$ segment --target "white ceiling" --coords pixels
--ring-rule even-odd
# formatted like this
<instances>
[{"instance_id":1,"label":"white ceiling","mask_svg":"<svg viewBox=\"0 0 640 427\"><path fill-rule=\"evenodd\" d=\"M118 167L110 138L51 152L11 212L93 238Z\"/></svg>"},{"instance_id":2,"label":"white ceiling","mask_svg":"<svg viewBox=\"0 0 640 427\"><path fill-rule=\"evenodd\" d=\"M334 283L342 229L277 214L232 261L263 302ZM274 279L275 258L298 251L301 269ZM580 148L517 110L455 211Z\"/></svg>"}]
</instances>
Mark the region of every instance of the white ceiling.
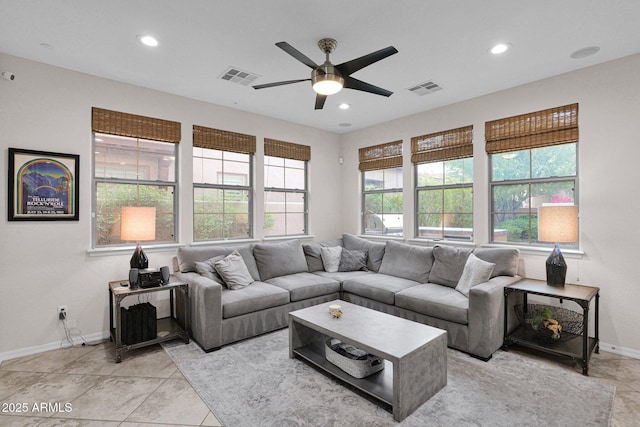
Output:
<instances>
[{"instance_id":1,"label":"white ceiling","mask_svg":"<svg viewBox=\"0 0 640 427\"><path fill-rule=\"evenodd\" d=\"M0 52L95 75L339 133L353 130L640 52L640 0L483 0L321 0L181 0L0 0ZM328 97L323 110L314 110L315 95L308 82L259 90L218 79L229 66L260 75L254 84L310 77L310 69L274 45L284 40L316 62L322 64L325 55L317 48L317 40L326 37L336 38L338 46L330 59L335 65L391 45L400 52L353 74L356 78L395 92L389 98L347 89ZM441 85L443 90L421 97L406 89L429 80ZM590 46L600 46L598 54L582 59L570 59L571 52ZM156 49L142 46L136 37L141 34L153 34L161 43ZM491 56L487 50L497 42L509 42L513 47L501 56ZM345 112L336 107L344 101L353 107Z\"/></svg>"}]
</instances>

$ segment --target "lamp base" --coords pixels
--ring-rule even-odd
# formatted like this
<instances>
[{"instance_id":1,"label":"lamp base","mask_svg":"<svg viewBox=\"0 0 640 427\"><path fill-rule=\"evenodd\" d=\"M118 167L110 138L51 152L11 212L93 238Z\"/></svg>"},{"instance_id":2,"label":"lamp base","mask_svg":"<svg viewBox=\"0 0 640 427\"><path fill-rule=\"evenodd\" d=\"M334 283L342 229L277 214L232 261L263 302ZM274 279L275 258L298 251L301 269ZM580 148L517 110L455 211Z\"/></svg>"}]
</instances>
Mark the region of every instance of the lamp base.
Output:
<instances>
[{"instance_id":1,"label":"lamp base","mask_svg":"<svg viewBox=\"0 0 640 427\"><path fill-rule=\"evenodd\" d=\"M148 269L148 258L142 250L141 246L137 245L136 249L133 254L130 261L130 267L140 269Z\"/></svg>"},{"instance_id":2,"label":"lamp base","mask_svg":"<svg viewBox=\"0 0 640 427\"><path fill-rule=\"evenodd\" d=\"M557 243L556 242L554 249L546 261L546 269L547 283L549 286L564 287L566 277L567 265L564 259Z\"/></svg>"}]
</instances>

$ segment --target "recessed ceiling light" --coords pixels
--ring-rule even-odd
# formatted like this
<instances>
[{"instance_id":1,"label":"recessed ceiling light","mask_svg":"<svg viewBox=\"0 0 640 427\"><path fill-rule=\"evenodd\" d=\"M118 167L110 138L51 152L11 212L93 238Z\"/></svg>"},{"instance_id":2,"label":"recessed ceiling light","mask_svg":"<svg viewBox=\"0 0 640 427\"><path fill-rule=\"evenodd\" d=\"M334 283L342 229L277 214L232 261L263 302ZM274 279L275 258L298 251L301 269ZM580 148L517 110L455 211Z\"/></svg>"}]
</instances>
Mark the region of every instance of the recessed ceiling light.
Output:
<instances>
[{"instance_id":1,"label":"recessed ceiling light","mask_svg":"<svg viewBox=\"0 0 640 427\"><path fill-rule=\"evenodd\" d=\"M339 123L339 126L342 127L348 127L352 126L351 123L346 123L347 122L343 123Z\"/></svg>"},{"instance_id":2,"label":"recessed ceiling light","mask_svg":"<svg viewBox=\"0 0 640 427\"><path fill-rule=\"evenodd\" d=\"M576 59L580 59L588 57L593 55L597 53L600 49L600 47L596 46L590 46L574 51L570 56L571 58Z\"/></svg>"},{"instance_id":3,"label":"recessed ceiling light","mask_svg":"<svg viewBox=\"0 0 640 427\"><path fill-rule=\"evenodd\" d=\"M48 43L40 43L40 45L42 48L49 49L53 49L53 45L52 45Z\"/></svg>"},{"instance_id":4,"label":"recessed ceiling light","mask_svg":"<svg viewBox=\"0 0 640 427\"><path fill-rule=\"evenodd\" d=\"M499 43L495 45L490 49L491 53L495 55L501 54L505 52L510 48L510 44L506 43Z\"/></svg>"},{"instance_id":5,"label":"recessed ceiling light","mask_svg":"<svg viewBox=\"0 0 640 427\"><path fill-rule=\"evenodd\" d=\"M159 44L157 40L157 39L152 36L148 35L141 35L137 38L139 38L140 42L147 46L151 47L155 47Z\"/></svg>"},{"instance_id":6,"label":"recessed ceiling light","mask_svg":"<svg viewBox=\"0 0 640 427\"><path fill-rule=\"evenodd\" d=\"M342 110L346 110L350 108L350 104L344 103L342 103L337 107Z\"/></svg>"}]
</instances>

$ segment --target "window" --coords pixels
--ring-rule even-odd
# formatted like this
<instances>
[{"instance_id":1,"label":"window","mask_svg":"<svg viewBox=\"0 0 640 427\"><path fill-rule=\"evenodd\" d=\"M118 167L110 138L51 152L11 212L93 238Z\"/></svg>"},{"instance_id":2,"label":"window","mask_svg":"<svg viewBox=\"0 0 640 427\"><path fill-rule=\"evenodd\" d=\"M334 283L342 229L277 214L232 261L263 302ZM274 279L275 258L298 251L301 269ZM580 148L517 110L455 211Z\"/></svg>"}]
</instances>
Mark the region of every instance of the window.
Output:
<instances>
[{"instance_id":1,"label":"window","mask_svg":"<svg viewBox=\"0 0 640 427\"><path fill-rule=\"evenodd\" d=\"M472 126L465 127L412 138L412 161L415 165L416 189L416 225L415 236L422 238L473 241L473 163Z\"/></svg>"},{"instance_id":2,"label":"window","mask_svg":"<svg viewBox=\"0 0 640 427\"><path fill-rule=\"evenodd\" d=\"M310 158L310 147L308 146L265 138L264 177L264 200L264 235L268 237L281 236L302 235L307 234L308 225L307 186L307 165Z\"/></svg>"},{"instance_id":3,"label":"window","mask_svg":"<svg viewBox=\"0 0 640 427\"><path fill-rule=\"evenodd\" d=\"M364 234L403 236L403 196L402 141L393 142L359 149L359 168L362 172L362 228Z\"/></svg>"},{"instance_id":4,"label":"window","mask_svg":"<svg viewBox=\"0 0 640 427\"><path fill-rule=\"evenodd\" d=\"M193 151L193 186L194 214L193 237L194 241L247 238L252 236L253 155L255 151L255 137L201 126L194 126Z\"/></svg>"},{"instance_id":5,"label":"window","mask_svg":"<svg viewBox=\"0 0 640 427\"><path fill-rule=\"evenodd\" d=\"M492 241L525 244L538 244L537 209L544 203L564 203L577 204L577 180L578 104L556 108L486 123L487 151L490 156L490 172Z\"/></svg>"},{"instance_id":6,"label":"window","mask_svg":"<svg viewBox=\"0 0 640 427\"><path fill-rule=\"evenodd\" d=\"M151 242L176 242L176 165L177 143L180 137L180 123L94 108L92 114L93 145L94 151L93 166L93 247L100 247L133 243L121 240L121 216L123 207L140 206L155 208L156 221L155 238Z\"/></svg>"}]
</instances>

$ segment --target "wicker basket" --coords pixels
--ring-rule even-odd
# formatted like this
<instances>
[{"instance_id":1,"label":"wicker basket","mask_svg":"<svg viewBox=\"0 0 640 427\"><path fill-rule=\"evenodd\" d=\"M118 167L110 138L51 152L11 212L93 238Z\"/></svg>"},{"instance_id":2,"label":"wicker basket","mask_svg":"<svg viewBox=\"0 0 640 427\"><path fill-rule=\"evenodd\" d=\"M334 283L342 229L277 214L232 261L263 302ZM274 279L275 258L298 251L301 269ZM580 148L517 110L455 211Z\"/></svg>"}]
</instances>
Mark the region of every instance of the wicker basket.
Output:
<instances>
[{"instance_id":1,"label":"wicker basket","mask_svg":"<svg viewBox=\"0 0 640 427\"><path fill-rule=\"evenodd\" d=\"M325 344L325 354L327 360L355 378L363 378L380 371L384 368L384 360L369 354L352 346L345 344L335 338L329 338Z\"/></svg>"},{"instance_id":2,"label":"wicker basket","mask_svg":"<svg viewBox=\"0 0 640 427\"><path fill-rule=\"evenodd\" d=\"M514 307L516 315L520 323L531 336L537 340L547 343L555 343L567 341L582 335L583 331L583 315L577 312L559 307L536 304L528 304L526 313L523 312L523 305L519 304ZM551 311L551 318L557 320L561 327L561 331L557 333L543 326L539 325L535 327L535 319L538 313L547 309Z\"/></svg>"}]
</instances>

